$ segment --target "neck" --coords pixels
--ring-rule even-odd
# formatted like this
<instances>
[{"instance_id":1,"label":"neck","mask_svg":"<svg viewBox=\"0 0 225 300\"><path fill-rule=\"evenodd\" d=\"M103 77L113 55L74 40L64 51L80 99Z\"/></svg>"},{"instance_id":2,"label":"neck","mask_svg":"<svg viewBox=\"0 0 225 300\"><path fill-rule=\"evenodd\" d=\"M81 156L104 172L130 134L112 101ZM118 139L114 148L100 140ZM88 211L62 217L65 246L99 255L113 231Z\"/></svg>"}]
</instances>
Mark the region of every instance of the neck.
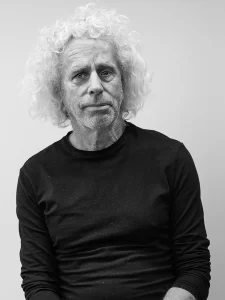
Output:
<instances>
[{"instance_id":1,"label":"neck","mask_svg":"<svg viewBox=\"0 0 225 300\"><path fill-rule=\"evenodd\" d=\"M92 151L97 151L108 147L117 141L123 133L125 129L125 123L123 119L121 118L109 126L103 126L98 128L92 129L84 127L78 126L78 124L72 124L73 130L72 134L68 137L72 145L76 148L81 150Z\"/></svg>"}]
</instances>

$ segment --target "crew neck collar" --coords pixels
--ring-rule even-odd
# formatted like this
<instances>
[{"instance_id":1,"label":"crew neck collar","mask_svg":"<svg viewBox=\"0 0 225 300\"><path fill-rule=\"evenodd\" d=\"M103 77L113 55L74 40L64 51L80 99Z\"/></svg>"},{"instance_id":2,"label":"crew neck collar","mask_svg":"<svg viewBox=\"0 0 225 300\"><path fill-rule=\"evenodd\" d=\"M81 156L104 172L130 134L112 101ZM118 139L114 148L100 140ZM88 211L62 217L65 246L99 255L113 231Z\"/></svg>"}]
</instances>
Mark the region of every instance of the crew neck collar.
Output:
<instances>
[{"instance_id":1,"label":"crew neck collar","mask_svg":"<svg viewBox=\"0 0 225 300\"><path fill-rule=\"evenodd\" d=\"M119 139L109 146L100 150L94 150L90 151L86 150L82 150L74 147L69 140L69 135L73 132L72 130L67 133L62 139L62 142L65 148L73 155L81 157L96 158L107 156L114 153L125 145L125 141L127 137L130 130L130 128L133 124L129 122L125 121L125 128L122 134L119 138Z\"/></svg>"}]
</instances>

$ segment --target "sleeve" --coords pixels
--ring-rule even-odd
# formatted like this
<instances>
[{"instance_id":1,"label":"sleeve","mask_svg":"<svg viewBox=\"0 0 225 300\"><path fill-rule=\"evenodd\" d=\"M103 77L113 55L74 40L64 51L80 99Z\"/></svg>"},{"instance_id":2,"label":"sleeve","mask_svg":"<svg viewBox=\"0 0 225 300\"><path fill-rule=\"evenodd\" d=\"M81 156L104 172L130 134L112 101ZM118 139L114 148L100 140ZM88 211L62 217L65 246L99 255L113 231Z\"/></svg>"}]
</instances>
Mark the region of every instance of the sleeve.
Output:
<instances>
[{"instance_id":1,"label":"sleeve","mask_svg":"<svg viewBox=\"0 0 225 300\"><path fill-rule=\"evenodd\" d=\"M21 286L25 294L25 300L60 300L57 280L56 262L51 242L51 239L44 219L44 215L37 203L32 184L27 174L21 168L20 170L16 193L16 214L19 221L19 232L21 243L20 253L21 271L22 282Z\"/></svg>"},{"instance_id":2,"label":"sleeve","mask_svg":"<svg viewBox=\"0 0 225 300\"><path fill-rule=\"evenodd\" d=\"M211 268L209 247L210 243L207 237L204 220L204 213L201 198L200 184L198 174L193 160L189 152L182 142L177 155L174 172L174 181L172 189L172 195L171 226L173 261L173 262L176 279L171 287L177 287L182 288L188 291L198 300L206 300L208 296L209 292L211 276L210 277Z\"/></svg>"}]
</instances>

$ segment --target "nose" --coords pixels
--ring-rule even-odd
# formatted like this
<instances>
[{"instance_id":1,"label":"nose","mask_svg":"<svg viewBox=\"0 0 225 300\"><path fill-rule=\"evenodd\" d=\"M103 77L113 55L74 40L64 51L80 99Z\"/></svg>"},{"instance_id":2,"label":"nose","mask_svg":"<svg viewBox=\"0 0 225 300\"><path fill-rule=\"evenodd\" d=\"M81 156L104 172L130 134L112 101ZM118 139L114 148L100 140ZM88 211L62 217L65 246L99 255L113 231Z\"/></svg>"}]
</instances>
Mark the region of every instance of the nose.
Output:
<instances>
[{"instance_id":1,"label":"nose","mask_svg":"<svg viewBox=\"0 0 225 300\"><path fill-rule=\"evenodd\" d=\"M102 86L101 81L97 73L96 72L92 72L92 73L89 79L89 84L90 82L88 90L89 95L97 95L103 91L103 87Z\"/></svg>"}]
</instances>

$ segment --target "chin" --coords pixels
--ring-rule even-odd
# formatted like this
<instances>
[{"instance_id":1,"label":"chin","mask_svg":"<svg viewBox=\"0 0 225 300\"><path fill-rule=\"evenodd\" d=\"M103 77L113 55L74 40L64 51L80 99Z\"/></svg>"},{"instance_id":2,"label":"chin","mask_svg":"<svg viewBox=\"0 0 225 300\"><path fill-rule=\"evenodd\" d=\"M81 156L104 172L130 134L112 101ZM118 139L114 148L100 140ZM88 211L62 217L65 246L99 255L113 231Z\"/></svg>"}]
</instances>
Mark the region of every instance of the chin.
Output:
<instances>
[{"instance_id":1,"label":"chin","mask_svg":"<svg viewBox=\"0 0 225 300\"><path fill-rule=\"evenodd\" d=\"M92 118L91 116L88 121L84 122L86 123L85 125L91 129L98 129L110 126L116 119L114 115L106 115L100 117L100 116Z\"/></svg>"}]
</instances>

